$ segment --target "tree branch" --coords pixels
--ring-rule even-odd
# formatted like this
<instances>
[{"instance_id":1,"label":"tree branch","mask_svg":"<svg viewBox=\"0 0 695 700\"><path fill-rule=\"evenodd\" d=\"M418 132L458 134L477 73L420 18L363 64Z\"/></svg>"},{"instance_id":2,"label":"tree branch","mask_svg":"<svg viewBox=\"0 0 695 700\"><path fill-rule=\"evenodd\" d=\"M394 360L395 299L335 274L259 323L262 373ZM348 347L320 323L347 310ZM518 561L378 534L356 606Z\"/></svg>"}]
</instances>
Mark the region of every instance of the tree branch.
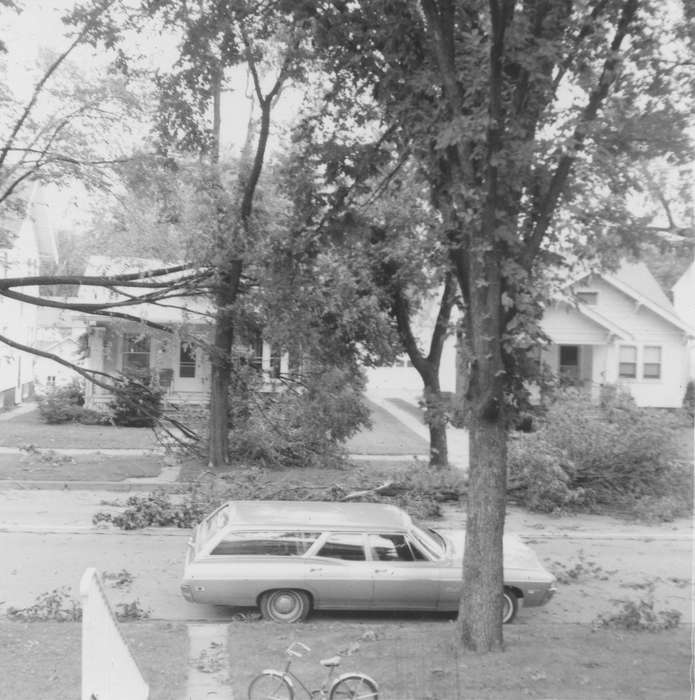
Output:
<instances>
[{"instance_id":1,"label":"tree branch","mask_svg":"<svg viewBox=\"0 0 695 700\"><path fill-rule=\"evenodd\" d=\"M88 370L66 360L59 356L47 351L37 349L14 341L4 335L0 335L0 342L21 351L51 360L55 362L71 369L87 379L94 384L110 392L113 391L114 383L107 384L95 378L97 376L105 377L113 381L113 377L106 373L95 370Z\"/></svg>"},{"instance_id":2,"label":"tree branch","mask_svg":"<svg viewBox=\"0 0 695 700\"><path fill-rule=\"evenodd\" d=\"M582 148L587 134L587 125L596 118L598 111L615 79L619 61L618 52L628 32L628 28L638 9L638 0L625 0L613 40L596 87L592 90L587 104L583 111L572 137L572 151L561 157L544 197L539 203L534 204L535 214L532 218L532 232L524 239L525 247L522 264L528 271L534 260L549 226L557 203L566 183L577 154Z\"/></svg>"},{"instance_id":3,"label":"tree branch","mask_svg":"<svg viewBox=\"0 0 695 700\"><path fill-rule=\"evenodd\" d=\"M440 362L444 343L449 326L449 322L455 298L456 284L452 270L447 270L445 277L444 288L442 292L437 319L432 334L429 353L427 358L433 365L438 367Z\"/></svg>"},{"instance_id":4,"label":"tree branch","mask_svg":"<svg viewBox=\"0 0 695 700\"><path fill-rule=\"evenodd\" d=\"M46 84L53 74L67 58L77 46L81 43L103 13L116 1L109 0L95 10L92 16L69 46L53 61L35 87L31 97L20 116L17 120L4 146L0 151L0 169L4 164L9 150L14 144L15 139L29 116Z\"/></svg>"},{"instance_id":5,"label":"tree branch","mask_svg":"<svg viewBox=\"0 0 695 700\"><path fill-rule=\"evenodd\" d=\"M60 284L109 287L113 287L123 283L128 283L127 286L152 288L169 287L180 280L147 283L138 281L144 279L151 279L192 269L192 262L179 265L132 273L124 273L115 275L99 276L70 275L66 276L33 276L14 278L0 278L0 289L4 289L21 286L36 286ZM197 274L185 279L196 280ZM212 275L212 272L205 272L204 276Z\"/></svg>"}]
</instances>

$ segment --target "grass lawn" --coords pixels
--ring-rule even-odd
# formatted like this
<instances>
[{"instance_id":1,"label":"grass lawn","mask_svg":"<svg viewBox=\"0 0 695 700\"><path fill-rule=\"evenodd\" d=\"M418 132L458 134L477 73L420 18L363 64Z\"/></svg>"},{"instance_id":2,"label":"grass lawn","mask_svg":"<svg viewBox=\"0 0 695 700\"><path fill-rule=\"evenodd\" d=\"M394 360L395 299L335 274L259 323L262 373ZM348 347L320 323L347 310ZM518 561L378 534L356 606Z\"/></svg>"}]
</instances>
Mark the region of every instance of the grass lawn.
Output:
<instances>
[{"instance_id":1,"label":"grass lawn","mask_svg":"<svg viewBox=\"0 0 695 700\"><path fill-rule=\"evenodd\" d=\"M74 423L51 425L41 421L38 410L19 415L8 420L0 422L0 446L9 447L20 447L26 445L33 445L39 448L85 448L89 449L130 448L147 449L160 447L152 430L145 428L136 428L108 426L93 426Z\"/></svg>"},{"instance_id":2,"label":"grass lawn","mask_svg":"<svg viewBox=\"0 0 695 700\"><path fill-rule=\"evenodd\" d=\"M247 685L258 670L278 667L283 661L283 651L294 638L312 647L313 654L296 665L299 677L320 682L322 673L317 660L341 651L350 653L341 663L340 672L359 670L373 677L380 686L380 700L454 700L460 698L483 700L517 700L524 697L576 700L635 700L639 699L684 700L690 697L689 671L691 660L689 630L685 628L661 633L619 633L609 630L592 631L589 626L564 624L552 626L513 625L505 628L506 653L482 656L462 654L456 642L456 624L446 620L385 621L377 617L374 623L336 622L334 614L330 619L289 628L271 623L230 624L231 673L235 698L244 698Z\"/></svg>"},{"instance_id":3,"label":"grass lawn","mask_svg":"<svg viewBox=\"0 0 695 700\"><path fill-rule=\"evenodd\" d=\"M141 455L129 457L95 454L70 456L57 454L49 450L37 452L30 452L20 455L0 454L0 479L51 481L118 481L132 477L153 477L160 474L164 458L154 455Z\"/></svg>"},{"instance_id":4,"label":"grass lawn","mask_svg":"<svg viewBox=\"0 0 695 700\"><path fill-rule=\"evenodd\" d=\"M72 700L80 697L80 653L81 625L76 623L36 622L28 623L3 621L0 627L0 697L15 700ZM188 651L185 625L153 621L123 624L120 628L129 644L140 669L150 686L150 700L175 700L182 698L185 685Z\"/></svg>"},{"instance_id":5,"label":"grass lawn","mask_svg":"<svg viewBox=\"0 0 695 700\"><path fill-rule=\"evenodd\" d=\"M313 648L309 656L293 663L299 677L313 687L318 687L324 674L317 661L340 652L343 657L339 672L361 671L372 676L380 686L380 700L516 700L523 698L566 700L685 700L690 699L690 630L685 627L658 633L593 630L588 626L516 624L505 628L506 651L500 655L463 655L456 644L456 625L446 619L387 618L380 616L358 622L336 614L303 624L289 626L263 622L229 624L229 657L231 685L236 700L244 699L249 682L261 669L282 667L285 649L294 638ZM3 696L15 700L69 700L80 695L80 624L70 623L18 623L1 621L0 626L0 674ZM184 624L147 621L122 624L121 628L150 687L152 700L176 700L184 697L188 651Z\"/></svg>"},{"instance_id":6,"label":"grass lawn","mask_svg":"<svg viewBox=\"0 0 695 700\"><path fill-rule=\"evenodd\" d=\"M372 429L363 430L347 441L346 447L349 452L354 454L393 455L402 455L407 456L429 454L429 443L406 427L391 414L373 403L367 402L371 412Z\"/></svg>"}]
</instances>

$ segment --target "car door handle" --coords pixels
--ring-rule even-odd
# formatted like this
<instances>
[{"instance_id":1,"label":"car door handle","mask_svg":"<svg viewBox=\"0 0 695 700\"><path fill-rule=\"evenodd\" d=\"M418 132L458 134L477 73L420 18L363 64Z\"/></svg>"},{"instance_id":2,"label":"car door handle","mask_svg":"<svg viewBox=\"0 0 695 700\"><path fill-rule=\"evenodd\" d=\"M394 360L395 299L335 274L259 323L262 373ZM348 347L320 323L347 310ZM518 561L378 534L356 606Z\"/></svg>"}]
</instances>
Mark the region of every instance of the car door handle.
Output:
<instances>
[{"instance_id":1,"label":"car door handle","mask_svg":"<svg viewBox=\"0 0 695 700\"><path fill-rule=\"evenodd\" d=\"M319 568L310 568L309 571L311 573L319 572L323 571L323 568L321 567L317 567Z\"/></svg>"},{"instance_id":2,"label":"car door handle","mask_svg":"<svg viewBox=\"0 0 695 700\"><path fill-rule=\"evenodd\" d=\"M386 573L390 573L390 570L388 569L376 569L375 568L374 573L379 573L381 574Z\"/></svg>"}]
</instances>

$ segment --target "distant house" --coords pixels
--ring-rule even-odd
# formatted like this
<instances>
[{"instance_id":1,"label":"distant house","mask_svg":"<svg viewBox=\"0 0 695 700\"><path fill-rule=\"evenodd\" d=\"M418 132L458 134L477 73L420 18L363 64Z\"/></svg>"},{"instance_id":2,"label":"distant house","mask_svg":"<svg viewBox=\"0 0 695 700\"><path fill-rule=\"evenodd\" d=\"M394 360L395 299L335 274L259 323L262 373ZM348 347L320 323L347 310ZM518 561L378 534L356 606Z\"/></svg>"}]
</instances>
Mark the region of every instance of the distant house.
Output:
<instances>
[{"instance_id":1,"label":"distant house","mask_svg":"<svg viewBox=\"0 0 695 700\"><path fill-rule=\"evenodd\" d=\"M68 385L74 380L80 380L79 374L64 365L44 357L38 356L34 357L33 376L36 393L42 394L50 391L55 388ZM43 350L75 364L80 364L80 345L77 339L68 336L57 340L37 340L34 346L39 350Z\"/></svg>"},{"instance_id":2,"label":"distant house","mask_svg":"<svg viewBox=\"0 0 695 700\"><path fill-rule=\"evenodd\" d=\"M184 298L167 300L164 305L140 304L119 309L147 321L167 326L171 331L154 329L141 322L112 319L96 315L82 315L86 327L88 352L85 363L86 368L114 375L140 374L147 373L164 392L166 401L172 403L206 403L209 397L211 369L209 357L205 349L212 337L213 309L208 299ZM275 351L259 332L254 338L238 343L250 364L262 372L269 390L273 388L274 379L288 371L288 356ZM91 276L111 275L167 267L162 261L134 258L120 259L94 256L88 260L85 274ZM118 291L85 286L80 289L79 301L88 302L124 299L129 294L140 294L142 290L120 286ZM102 406L111 400L110 394L104 390L88 383L86 394L87 404L94 407Z\"/></svg>"},{"instance_id":3,"label":"distant house","mask_svg":"<svg viewBox=\"0 0 695 700\"><path fill-rule=\"evenodd\" d=\"M0 278L38 275L43 263L57 256L47 203L43 200L41 188L37 185L30 190L26 199L25 214L22 218L8 213L0 223L9 236L8 244L0 249ZM32 396L34 392L34 378L33 374L34 356L0 342L0 409L7 409ZM36 340L37 318L37 309L34 305L0 296L0 334L23 345L33 346ZM23 287L22 292L38 296L38 287Z\"/></svg>"},{"instance_id":4,"label":"distant house","mask_svg":"<svg viewBox=\"0 0 695 700\"><path fill-rule=\"evenodd\" d=\"M613 274L589 275L573 284L564 301L559 301L547 308L542 319L542 327L552 342L542 353L542 358L564 381L582 387L597 400L602 385L617 385L630 392L638 405L654 407L681 407L688 379L695 374L695 271L690 267L687 287L683 279L681 296L691 315L679 314L644 263L625 263ZM395 366L367 370L370 391L386 396L407 396L415 400L424 390L420 377L404 356ZM443 391L456 391L457 342L453 332L446 340L440 371L440 383ZM424 348L435 318L436 304L420 313L414 326ZM693 349L689 364L688 345Z\"/></svg>"},{"instance_id":5,"label":"distant house","mask_svg":"<svg viewBox=\"0 0 695 700\"><path fill-rule=\"evenodd\" d=\"M681 407L689 375L688 345L695 337L695 331L679 314L644 263L624 263L616 273L586 276L573 285L575 302L559 302L545 311L541 325L553 342L542 357L559 376L588 390L596 397L602 385L615 384L628 391L639 406L662 407Z\"/></svg>"}]
</instances>

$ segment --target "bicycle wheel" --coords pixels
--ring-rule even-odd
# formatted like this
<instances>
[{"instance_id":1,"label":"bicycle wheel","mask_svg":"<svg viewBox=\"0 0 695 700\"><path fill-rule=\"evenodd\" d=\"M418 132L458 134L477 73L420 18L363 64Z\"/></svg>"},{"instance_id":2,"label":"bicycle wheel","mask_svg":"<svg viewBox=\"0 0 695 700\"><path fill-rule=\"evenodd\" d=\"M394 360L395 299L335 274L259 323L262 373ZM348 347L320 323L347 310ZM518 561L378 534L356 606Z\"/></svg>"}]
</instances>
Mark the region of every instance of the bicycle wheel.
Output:
<instances>
[{"instance_id":1,"label":"bicycle wheel","mask_svg":"<svg viewBox=\"0 0 695 700\"><path fill-rule=\"evenodd\" d=\"M278 672L266 671L256 677L249 686L248 695L248 700L293 700L294 696L293 688L284 675Z\"/></svg>"},{"instance_id":2,"label":"bicycle wheel","mask_svg":"<svg viewBox=\"0 0 695 700\"><path fill-rule=\"evenodd\" d=\"M329 700L378 700L378 689L376 684L370 677L360 674L350 674L340 677L332 687L329 696Z\"/></svg>"}]
</instances>

